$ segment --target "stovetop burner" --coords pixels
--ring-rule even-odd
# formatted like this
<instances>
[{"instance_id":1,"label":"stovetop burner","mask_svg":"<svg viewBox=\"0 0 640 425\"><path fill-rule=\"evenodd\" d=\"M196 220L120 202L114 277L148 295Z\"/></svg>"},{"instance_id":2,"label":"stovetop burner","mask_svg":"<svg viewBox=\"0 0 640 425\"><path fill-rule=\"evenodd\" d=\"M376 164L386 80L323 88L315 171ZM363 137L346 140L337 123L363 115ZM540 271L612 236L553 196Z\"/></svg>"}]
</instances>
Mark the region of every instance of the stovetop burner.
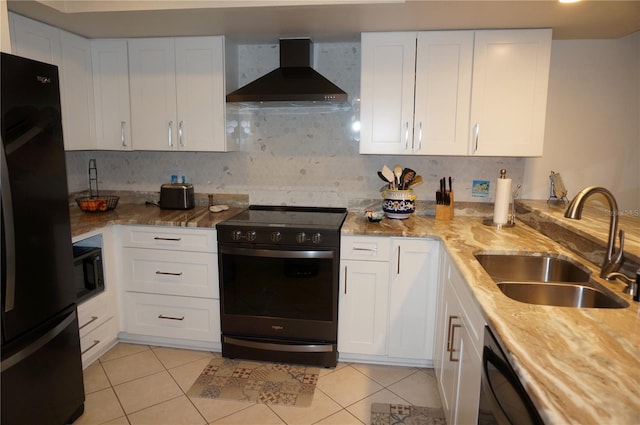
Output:
<instances>
[{"instance_id":1,"label":"stovetop burner","mask_svg":"<svg viewBox=\"0 0 640 425\"><path fill-rule=\"evenodd\" d=\"M289 206L251 205L248 209L218 224L218 240L222 242L241 242L298 245L332 246L339 243L339 237L340 229L347 214L346 208L307 207Z\"/></svg>"}]
</instances>

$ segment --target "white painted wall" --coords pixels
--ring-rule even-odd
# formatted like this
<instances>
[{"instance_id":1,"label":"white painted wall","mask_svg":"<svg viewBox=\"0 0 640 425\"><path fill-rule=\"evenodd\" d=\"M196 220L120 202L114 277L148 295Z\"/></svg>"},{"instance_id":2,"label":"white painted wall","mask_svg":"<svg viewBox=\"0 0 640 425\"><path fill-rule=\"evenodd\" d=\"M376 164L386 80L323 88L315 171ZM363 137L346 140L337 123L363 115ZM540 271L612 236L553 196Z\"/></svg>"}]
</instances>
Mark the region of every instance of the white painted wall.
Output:
<instances>
[{"instance_id":1,"label":"white painted wall","mask_svg":"<svg viewBox=\"0 0 640 425\"><path fill-rule=\"evenodd\" d=\"M565 40L553 41L548 98L544 152L543 157L526 159L523 183L523 199L547 199L549 194L549 175L551 170L560 172L571 198L584 187L594 185L603 186L611 190L618 200L619 209L637 215L640 210L640 32L615 40Z\"/></svg>"}]
</instances>

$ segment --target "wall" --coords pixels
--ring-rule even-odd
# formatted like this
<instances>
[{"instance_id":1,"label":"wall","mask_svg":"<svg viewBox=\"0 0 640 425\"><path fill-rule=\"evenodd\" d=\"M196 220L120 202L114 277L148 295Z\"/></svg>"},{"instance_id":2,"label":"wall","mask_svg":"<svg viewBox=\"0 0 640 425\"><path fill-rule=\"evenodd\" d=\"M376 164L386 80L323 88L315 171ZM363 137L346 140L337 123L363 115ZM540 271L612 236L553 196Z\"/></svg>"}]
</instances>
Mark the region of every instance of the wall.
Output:
<instances>
[{"instance_id":1,"label":"wall","mask_svg":"<svg viewBox=\"0 0 640 425\"><path fill-rule=\"evenodd\" d=\"M471 198L472 179L494 180L505 167L515 182L521 182L525 161L520 158L474 158L359 155L357 135L351 131L352 120L357 116L360 70L359 43L324 43L315 45L315 68L346 91L355 106L345 111L303 108L265 109L244 112L238 121L244 122L248 131L244 136L239 151L227 153L95 152L71 152L67 154L70 191L86 190L88 159L97 159L100 189L159 190L160 184L168 181L171 175L181 170L194 185L196 192L225 193L249 193L251 203L348 206L360 199L380 199L379 189L383 184L376 173L385 164L392 167L397 163L415 170L424 177L425 183L415 189L420 200L434 199L438 180L444 176L453 176L457 201L490 201L486 198ZM278 66L278 50L276 45L239 46L239 84L244 84Z\"/></svg>"},{"instance_id":2,"label":"wall","mask_svg":"<svg viewBox=\"0 0 640 425\"><path fill-rule=\"evenodd\" d=\"M571 197L584 186L596 184L611 188L619 200L620 208L636 212L640 207L640 33L618 40L553 41L544 154L543 158L480 158L359 155L357 137L351 130L351 122L357 114L354 110L338 111L300 109L266 109L244 113L241 118L248 130L238 152L224 153L99 152L71 152L67 154L70 192L87 189L87 165L90 158L97 158L101 189L159 190L160 184L168 181L170 175L182 170L198 192L227 193L248 193L252 203L276 203L349 206L359 199L378 198L382 183L375 173L385 164L391 167L396 163L412 168L424 177L426 183L416 188L419 199L432 199L440 176L453 176L457 201L492 201L493 189L489 199L473 198L470 193L473 179L495 180L501 168L506 168L516 184L523 183L523 199L547 199L549 190L548 175L551 170L561 173ZM360 58L359 43L324 43L315 45L315 68L348 92L350 100L356 99L359 92ZM277 45L252 45L239 47L240 85L278 66Z\"/></svg>"},{"instance_id":3,"label":"wall","mask_svg":"<svg viewBox=\"0 0 640 425\"><path fill-rule=\"evenodd\" d=\"M640 216L640 31L627 37L616 40L574 40L554 41L552 51L545 136L544 157L525 159L523 197L531 199L544 199L549 195L549 171L560 172L571 198L584 187L593 185L604 186L611 190L617 198L620 211Z\"/></svg>"}]
</instances>

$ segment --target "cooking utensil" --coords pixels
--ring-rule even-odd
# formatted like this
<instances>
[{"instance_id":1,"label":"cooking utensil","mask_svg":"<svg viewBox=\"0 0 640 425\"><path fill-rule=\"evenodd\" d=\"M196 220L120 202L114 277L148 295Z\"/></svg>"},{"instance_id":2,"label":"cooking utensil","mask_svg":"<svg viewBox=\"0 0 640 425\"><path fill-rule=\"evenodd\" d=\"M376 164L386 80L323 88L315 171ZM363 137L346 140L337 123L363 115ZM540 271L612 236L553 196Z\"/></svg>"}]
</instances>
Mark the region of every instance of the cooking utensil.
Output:
<instances>
[{"instance_id":1,"label":"cooking utensil","mask_svg":"<svg viewBox=\"0 0 640 425\"><path fill-rule=\"evenodd\" d=\"M402 173L400 180L400 188L405 190L408 189L410 183L413 179L415 177L416 173L413 169L405 168Z\"/></svg>"},{"instance_id":2,"label":"cooking utensil","mask_svg":"<svg viewBox=\"0 0 640 425\"><path fill-rule=\"evenodd\" d=\"M389 183L394 182L394 174L392 170L388 167L385 165L384 164L382 171L383 176L386 178Z\"/></svg>"},{"instance_id":3,"label":"cooking utensil","mask_svg":"<svg viewBox=\"0 0 640 425\"><path fill-rule=\"evenodd\" d=\"M399 188L401 181L400 179L403 171L403 168L398 164L397 163L394 167L393 173L394 173L396 187Z\"/></svg>"},{"instance_id":4,"label":"cooking utensil","mask_svg":"<svg viewBox=\"0 0 640 425\"><path fill-rule=\"evenodd\" d=\"M406 188L408 189L412 189L414 187L423 183L423 180L421 176L419 175L418 175L414 177L414 179L408 184L410 185Z\"/></svg>"},{"instance_id":5,"label":"cooking utensil","mask_svg":"<svg viewBox=\"0 0 640 425\"><path fill-rule=\"evenodd\" d=\"M378 171L377 173L380 178L387 183L389 183L390 182L381 171Z\"/></svg>"}]
</instances>

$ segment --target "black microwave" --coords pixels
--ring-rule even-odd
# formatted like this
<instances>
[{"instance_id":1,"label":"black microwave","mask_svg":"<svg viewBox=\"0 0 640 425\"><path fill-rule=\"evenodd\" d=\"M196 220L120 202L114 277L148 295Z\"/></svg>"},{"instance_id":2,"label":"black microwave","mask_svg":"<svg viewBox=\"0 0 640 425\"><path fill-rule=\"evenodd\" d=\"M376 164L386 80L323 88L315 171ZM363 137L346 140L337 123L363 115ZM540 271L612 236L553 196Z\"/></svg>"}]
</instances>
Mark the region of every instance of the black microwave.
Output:
<instances>
[{"instance_id":1,"label":"black microwave","mask_svg":"<svg viewBox=\"0 0 640 425\"><path fill-rule=\"evenodd\" d=\"M74 259L74 283L76 291L76 302L80 303L104 291L104 280L101 248L95 247L86 247L73 245Z\"/></svg>"}]
</instances>

